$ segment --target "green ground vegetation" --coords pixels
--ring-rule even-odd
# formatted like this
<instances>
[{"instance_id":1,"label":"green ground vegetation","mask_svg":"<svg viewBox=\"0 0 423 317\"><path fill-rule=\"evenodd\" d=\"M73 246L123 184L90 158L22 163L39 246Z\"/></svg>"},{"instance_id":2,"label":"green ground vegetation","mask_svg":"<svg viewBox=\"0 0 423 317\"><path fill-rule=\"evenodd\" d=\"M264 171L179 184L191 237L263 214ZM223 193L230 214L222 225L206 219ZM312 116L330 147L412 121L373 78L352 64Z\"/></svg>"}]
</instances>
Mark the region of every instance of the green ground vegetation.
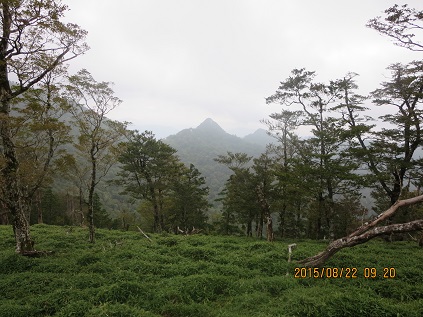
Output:
<instances>
[{"instance_id":1,"label":"green ground vegetation","mask_svg":"<svg viewBox=\"0 0 423 317\"><path fill-rule=\"evenodd\" d=\"M416 243L402 241L390 243L377 240L349 249L343 249L326 263L326 268L357 268L356 278L308 278L295 278L296 260L313 255L324 248L328 242L305 240L284 240L271 243L253 238L220 236L153 234L151 242L138 232L98 229L97 234L97 244L87 242L87 228L34 225L31 230L38 249L56 251L53 255L37 258L26 257L14 253L13 246L15 242L11 226L0 226L0 317L63 316L168 316L236 317L253 316L410 316L414 317L423 316L423 249L418 247ZM383 275L384 268L395 268L395 277L364 278L366 268L376 268L378 274ZM293 262L288 263L288 245L294 242L298 244L293 253Z\"/></svg>"}]
</instances>

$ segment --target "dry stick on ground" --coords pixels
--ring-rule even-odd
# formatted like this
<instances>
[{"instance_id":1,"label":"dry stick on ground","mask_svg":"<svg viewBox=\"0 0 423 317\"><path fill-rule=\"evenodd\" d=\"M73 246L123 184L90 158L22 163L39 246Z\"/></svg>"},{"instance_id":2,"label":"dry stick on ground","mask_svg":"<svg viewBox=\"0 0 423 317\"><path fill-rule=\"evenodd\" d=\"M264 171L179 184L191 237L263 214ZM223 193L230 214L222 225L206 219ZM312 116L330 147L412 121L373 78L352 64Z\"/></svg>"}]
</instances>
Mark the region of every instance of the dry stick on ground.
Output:
<instances>
[{"instance_id":1,"label":"dry stick on ground","mask_svg":"<svg viewBox=\"0 0 423 317\"><path fill-rule=\"evenodd\" d=\"M308 267L315 266L321 266L328 259L341 249L347 247L351 247L365 242L375 237L389 233L395 233L410 232L419 230L423 230L423 219L412 221L407 223L395 224L377 227L378 224L392 216L400 207L407 206L423 202L423 194L409 199L399 200L387 210L380 214L372 221L363 225L347 236L334 241L329 244L325 250L316 255L300 261L298 262Z\"/></svg>"},{"instance_id":2,"label":"dry stick on ground","mask_svg":"<svg viewBox=\"0 0 423 317\"><path fill-rule=\"evenodd\" d=\"M139 226L137 226L138 230L151 242L153 242L143 231Z\"/></svg>"}]
</instances>

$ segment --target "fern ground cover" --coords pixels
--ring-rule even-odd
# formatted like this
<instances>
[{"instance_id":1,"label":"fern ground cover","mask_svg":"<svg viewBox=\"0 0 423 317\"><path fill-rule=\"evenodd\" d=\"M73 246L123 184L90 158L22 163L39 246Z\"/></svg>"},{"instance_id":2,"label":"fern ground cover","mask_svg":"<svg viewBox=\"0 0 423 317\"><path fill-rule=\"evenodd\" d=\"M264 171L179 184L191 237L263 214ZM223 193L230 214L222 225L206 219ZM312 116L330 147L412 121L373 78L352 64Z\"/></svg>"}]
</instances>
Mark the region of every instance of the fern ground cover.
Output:
<instances>
[{"instance_id":1,"label":"fern ground cover","mask_svg":"<svg viewBox=\"0 0 423 317\"><path fill-rule=\"evenodd\" d=\"M194 236L152 235L153 244L136 232L98 230L97 243L93 245L87 242L87 229L41 225L35 225L32 229L38 250L55 250L55 255L38 258L29 258L16 255L13 250L14 242L12 229L8 226L0 226L0 317L57 316L216 316L373 316L423 316L423 250L411 242L386 243L379 240L338 252L320 271L296 269L296 262L288 263L288 244L295 242L297 246L293 254L294 261L314 254L324 248L326 243L306 240L266 242L251 238L198 235ZM356 268L356 278L339 277L341 268ZM336 268L338 277L334 277Z\"/></svg>"}]
</instances>

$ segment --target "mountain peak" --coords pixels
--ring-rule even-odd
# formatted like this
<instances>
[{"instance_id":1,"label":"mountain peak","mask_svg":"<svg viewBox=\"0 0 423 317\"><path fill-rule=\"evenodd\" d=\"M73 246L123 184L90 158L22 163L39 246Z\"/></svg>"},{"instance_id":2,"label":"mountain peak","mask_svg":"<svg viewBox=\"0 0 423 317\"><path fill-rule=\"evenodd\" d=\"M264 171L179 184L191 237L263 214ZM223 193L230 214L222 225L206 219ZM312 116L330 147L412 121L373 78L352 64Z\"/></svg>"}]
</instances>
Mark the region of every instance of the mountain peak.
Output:
<instances>
[{"instance_id":1,"label":"mountain peak","mask_svg":"<svg viewBox=\"0 0 423 317\"><path fill-rule=\"evenodd\" d=\"M215 121L210 118L208 118L202 122L196 129L200 130L217 131L221 131L225 132Z\"/></svg>"},{"instance_id":2,"label":"mountain peak","mask_svg":"<svg viewBox=\"0 0 423 317\"><path fill-rule=\"evenodd\" d=\"M259 145L273 143L275 143L275 139L269 135L265 129L260 128L255 131L255 132L244 137L243 140L248 142L251 143Z\"/></svg>"},{"instance_id":3,"label":"mountain peak","mask_svg":"<svg viewBox=\"0 0 423 317\"><path fill-rule=\"evenodd\" d=\"M253 131L252 135L262 135L266 134L267 136L267 130L263 129L264 128L261 128L257 129L254 133Z\"/></svg>"}]
</instances>

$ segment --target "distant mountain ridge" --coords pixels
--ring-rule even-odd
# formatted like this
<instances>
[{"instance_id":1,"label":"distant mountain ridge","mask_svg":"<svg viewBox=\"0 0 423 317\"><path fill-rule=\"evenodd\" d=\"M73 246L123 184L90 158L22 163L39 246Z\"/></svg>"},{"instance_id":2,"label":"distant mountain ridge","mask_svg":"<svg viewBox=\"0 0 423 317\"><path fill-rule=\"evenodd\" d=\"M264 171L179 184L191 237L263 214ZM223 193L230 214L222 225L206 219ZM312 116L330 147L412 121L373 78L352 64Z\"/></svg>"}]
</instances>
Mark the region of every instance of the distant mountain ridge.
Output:
<instances>
[{"instance_id":1,"label":"distant mountain ridge","mask_svg":"<svg viewBox=\"0 0 423 317\"><path fill-rule=\"evenodd\" d=\"M265 151L267 144L276 141L268 135L264 129L259 129L253 133L248 135L243 138L227 133L220 125L210 118L208 118L195 128L187 128L162 140L177 150L177 154L182 161L187 164L193 163L206 179L207 184L210 188L210 199L213 201L222 189L230 174L230 170L226 167L213 160L219 155L225 155L228 151L233 152L244 152L253 157L257 157Z\"/></svg>"},{"instance_id":2,"label":"distant mountain ridge","mask_svg":"<svg viewBox=\"0 0 423 317\"><path fill-rule=\"evenodd\" d=\"M264 144L275 143L275 139L273 137L269 136L266 130L261 128L252 133L247 135L242 139L245 141L254 144L260 145L260 146Z\"/></svg>"}]
</instances>

